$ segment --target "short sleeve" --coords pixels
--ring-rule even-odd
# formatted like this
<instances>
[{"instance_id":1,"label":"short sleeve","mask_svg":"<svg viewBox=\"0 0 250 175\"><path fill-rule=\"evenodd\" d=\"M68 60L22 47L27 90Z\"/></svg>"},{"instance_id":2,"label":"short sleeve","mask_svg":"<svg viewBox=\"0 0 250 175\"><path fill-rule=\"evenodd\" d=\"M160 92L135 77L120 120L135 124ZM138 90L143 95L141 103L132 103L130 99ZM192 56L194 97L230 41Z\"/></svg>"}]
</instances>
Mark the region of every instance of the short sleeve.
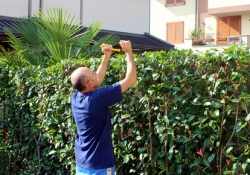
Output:
<instances>
[{"instance_id":1,"label":"short sleeve","mask_svg":"<svg viewBox=\"0 0 250 175\"><path fill-rule=\"evenodd\" d=\"M99 104L100 105L104 107L112 106L113 105L121 101L122 101L123 97L122 95L120 83L116 83L114 84L109 86L105 86L100 88L95 91L94 90L93 98L97 99Z\"/></svg>"}]
</instances>

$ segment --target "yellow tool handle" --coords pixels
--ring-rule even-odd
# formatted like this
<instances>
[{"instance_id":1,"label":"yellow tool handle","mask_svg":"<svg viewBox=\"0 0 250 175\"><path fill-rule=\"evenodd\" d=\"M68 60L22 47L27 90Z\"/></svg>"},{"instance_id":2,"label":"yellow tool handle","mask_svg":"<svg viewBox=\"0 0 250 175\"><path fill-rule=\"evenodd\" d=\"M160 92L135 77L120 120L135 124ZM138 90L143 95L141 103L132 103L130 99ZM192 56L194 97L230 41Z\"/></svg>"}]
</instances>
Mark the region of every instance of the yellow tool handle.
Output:
<instances>
[{"instance_id":1,"label":"yellow tool handle","mask_svg":"<svg viewBox=\"0 0 250 175\"><path fill-rule=\"evenodd\" d=\"M116 52L120 52L121 50L122 49L117 49L113 48L112 51ZM103 48L102 44L100 47Z\"/></svg>"}]
</instances>

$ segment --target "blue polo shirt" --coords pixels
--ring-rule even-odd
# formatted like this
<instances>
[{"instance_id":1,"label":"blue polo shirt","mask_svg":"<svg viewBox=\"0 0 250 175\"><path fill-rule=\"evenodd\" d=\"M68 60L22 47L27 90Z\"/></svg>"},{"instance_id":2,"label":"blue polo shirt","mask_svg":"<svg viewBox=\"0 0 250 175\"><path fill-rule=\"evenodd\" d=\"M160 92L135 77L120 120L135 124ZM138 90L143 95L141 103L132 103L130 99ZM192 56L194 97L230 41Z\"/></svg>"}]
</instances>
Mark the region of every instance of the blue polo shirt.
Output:
<instances>
[{"instance_id":1,"label":"blue polo shirt","mask_svg":"<svg viewBox=\"0 0 250 175\"><path fill-rule=\"evenodd\" d=\"M110 86L101 87L96 90L92 92L84 93L83 94L77 91L73 92L71 100L72 110L76 124L77 128L77 133L75 141L75 150L76 162L77 166L82 168L93 169L100 169L112 167L115 165L115 160L112 142L111 134L112 130L111 123L111 118L108 107L122 101L122 94L120 85L121 84L117 83Z\"/></svg>"}]
</instances>

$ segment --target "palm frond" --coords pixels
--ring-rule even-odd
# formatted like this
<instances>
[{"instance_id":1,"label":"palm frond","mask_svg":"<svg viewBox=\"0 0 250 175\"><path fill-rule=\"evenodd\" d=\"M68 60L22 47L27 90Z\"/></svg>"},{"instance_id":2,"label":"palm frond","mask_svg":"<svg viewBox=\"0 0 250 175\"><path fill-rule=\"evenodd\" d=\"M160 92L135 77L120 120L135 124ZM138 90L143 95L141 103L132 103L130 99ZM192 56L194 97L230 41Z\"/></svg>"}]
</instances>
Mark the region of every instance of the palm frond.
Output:
<instances>
[{"instance_id":1,"label":"palm frond","mask_svg":"<svg viewBox=\"0 0 250 175\"><path fill-rule=\"evenodd\" d=\"M0 50L1 50L3 54L4 55L0 57L0 63L9 65L13 65L21 67L27 63L28 63L27 61L20 57L20 55L15 53L16 52L8 51L2 46L0 46Z\"/></svg>"},{"instance_id":2,"label":"palm frond","mask_svg":"<svg viewBox=\"0 0 250 175\"><path fill-rule=\"evenodd\" d=\"M79 58L79 57L83 57L87 56L88 58L91 54L95 54L99 51L100 51L100 47L97 51L97 52L92 52L93 50L97 50L95 49L91 49L91 47L93 47L96 42L92 39L101 31L102 22L99 20L98 20L94 22L87 28L85 30L83 33L71 38L71 42L74 43L75 48L74 57Z\"/></svg>"},{"instance_id":3,"label":"palm frond","mask_svg":"<svg viewBox=\"0 0 250 175\"><path fill-rule=\"evenodd\" d=\"M35 54L34 56L31 50L30 50L28 46L24 45L24 43L12 33L9 29L5 28L5 31L9 38L9 42L11 46L17 53L21 54L24 59L31 64L35 65L39 65L41 64L39 60L37 58L36 60Z\"/></svg>"},{"instance_id":4,"label":"palm frond","mask_svg":"<svg viewBox=\"0 0 250 175\"><path fill-rule=\"evenodd\" d=\"M13 22L13 27L14 31L20 33L22 37L21 38L22 42L30 43L29 44L29 45L34 46L41 45L42 43L42 42L41 38L37 35L37 31L39 28L33 23L34 19L29 19L26 17L24 17L17 20L18 21Z\"/></svg>"},{"instance_id":5,"label":"palm frond","mask_svg":"<svg viewBox=\"0 0 250 175\"><path fill-rule=\"evenodd\" d=\"M60 62L62 60L71 58L72 46L73 45L67 45L66 43L62 44L61 44L57 42L49 42L51 43L46 43L47 48L50 53L50 62L49 60L50 65L55 64L58 62Z\"/></svg>"},{"instance_id":6,"label":"palm frond","mask_svg":"<svg viewBox=\"0 0 250 175\"><path fill-rule=\"evenodd\" d=\"M100 32L102 24L100 20L94 22L87 28L83 28L79 20L70 14L60 8L53 8L45 10L47 12L39 11L33 15L35 16L31 18L25 18L21 19L14 23L14 28L15 32L20 33L23 37L18 38L6 28L6 32L9 37L9 42L13 49L17 53L29 63L35 65L46 66L50 66L65 59L76 58L100 54L100 46L102 43L115 44L119 41L118 37L110 35L105 37L98 41L94 41L93 38Z\"/></svg>"},{"instance_id":7,"label":"palm frond","mask_svg":"<svg viewBox=\"0 0 250 175\"><path fill-rule=\"evenodd\" d=\"M95 43L91 46L93 47L89 47L88 52L87 54L90 55L95 55L97 57L101 55L102 53L99 51L101 50L100 46L104 43L112 45L114 45L118 44L119 40L120 40L118 36L113 34L109 34L105 36L100 39L101 40L95 41ZM83 56L85 56L84 54Z\"/></svg>"},{"instance_id":8,"label":"palm frond","mask_svg":"<svg viewBox=\"0 0 250 175\"><path fill-rule=\"evenodd\" d=\"M115 45L119 43L120 39L118 35L113 34L109 34L105 36L100 39L101 40L96 41L96 45L100 48L101 44L106 43L106 44Z\"/></svg>"},{"instance_id":9,"label":"palm frond","mask_svg":"<svg viewBox=\"0 0 250 175\"><path fill-rule=\"evenodd\" d=\"M47 14L42 11L35 14L36 20L33 22L39 27L40 31L39 30L38 34L44 41L45 42L49 40L50 41L55 41L61 43L61 44L69 41L72 36L76 33L82 30L82 26L80 23L80 21L70 14L60 8L52 8L54 9L50 9L46 10Z\"/></svg>"},{"instance_id":10,"label":"palm frond","mask_svg":"<svg viewBox=\"0 0 250 175\"><path fill-rule=\"evenodd\" d=\"M102 22L99 20L98 20L94 22L87 28L85 30L83 33L71 38L72 42L77 43L76 46L81 48L84 49L89 46L90 43L92 43L93 39L101 30Z\"/></svg>"},{"instance_id":11,"label":"palm frond","mask_svg":"<svg viewBox=\"0 0 250 175\"><path fill-rule=\"evenodd\" d=\"M14 60L15 61L13 57L12 57L10 52L7 52L3 46L1 44L0 46L0 50L4 53L4 57L1 57L0 59L0 63L4 63L10 65L10 64L14 64Z\"/></svg>"}]
</instances>

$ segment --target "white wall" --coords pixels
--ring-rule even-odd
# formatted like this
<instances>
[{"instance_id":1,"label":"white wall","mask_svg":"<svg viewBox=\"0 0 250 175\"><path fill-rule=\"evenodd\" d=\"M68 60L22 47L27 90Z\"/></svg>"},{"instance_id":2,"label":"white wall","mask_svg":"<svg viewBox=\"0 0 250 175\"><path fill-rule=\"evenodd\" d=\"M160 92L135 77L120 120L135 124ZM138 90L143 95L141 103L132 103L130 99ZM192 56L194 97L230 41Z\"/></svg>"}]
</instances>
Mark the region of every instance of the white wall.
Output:
<instances>
[{"instance_id":1,"label":"white wall","mask_svg":"<svg viewBox=\"0 0 250 175\"><path fill-rule=\"evenodd\" d=\"M242 14L241 23L242 21L241 35L250 35L250 13L246 14Z\"/></svg>"},{"instance_id":2,"label":"white wall","mask_svg":"<svg viewBox=\"0 0 250 175\"><path fill-rule=\"evenodd\" d=\"M19 17L28 16L29 0L0 0L0 15L2 16ZM43 0L43 7L44 9L54 7L59 7L74 15L79 18L80 16L80 0ZM40 0L31 0L31 15L39 10L39 6Z\"/></svg>"},{"instance_id":3,"label":"white wall","mask_svg":"<svg viewBox=\"0 0 250 175\"><path fill-rule=\"evenodd\" d=\"M83 4L83 15L82 17L83 21L83 25L88 26L97 20L102 20L102 29L112 30L124 32L143 34L145 32L149 32L149 13L150 7L149 0L92 0L82 0ZM28 4L29 0L0 0L0 15L3 16L19 17L24 16L28 16ZM81 19L80 14L80 0L43 0L43 9L55 7L59 7L65 10L76 17L76 18ZM39 10L39 0L32 0L32 14Z\"/></svg>"},{"instance_id":4,"label":"white wall","mask_svg":"<svg viewBox=\"0 0 250 175\"><path fill-rule=\"evenodd\" d=\"M43 7L44 11L46 9L50 9L56 7L57 7L61 8L65 10L73 16L73 14L76 18L80 19L80 0L43 0Z\"/></svg>"},{"instance_id":5,"label":"white wall","mask_svg":"<svg viewBox=\"0 0 250 175\"><path fill-rule=\"evenodd\" d=\"M97 20L102 20L103 28L104 29L119 31L124 31L132 33L138 33L142 34L145 32L149 32L149 0L84 0L83 20L83 24L88 25Z\"/></svg>"},{"instance_id":6,"label":"white wall","mask_svg":"<svg viewBox=\"0 0 250 175\"><path fill-rule=\"evenodd\" d=\"M216 29L217 23L217 19L214 17L209 17L207 18L204 19L205 26L204 24L205 37L207 37L207 35L211 35L210 36L215 39L216 37L216 33L217 33Z\"/></svg>"},{"instance_id":7,"label":"white wall","mask_svg":"<svg viewBox=\"0 0 250 175\"><path fill-rule=\"evenodd\" d=\"M0 0L0 15L2 16L19 17L28 16L28 0Z\"/></svg>"},{"instance_id":8,"label":"white wall","mask_svg":"<svg viewBox=\"0 0 250 175\"><path fill-rule=\"evenodd\" d=\"M166 16L165 13L166 13L165 11L164 4L164 0L151 0L150 15L150 33L161 39L166 40L166 20L164 16Z\"/></svg>"},{"instance_id":9,"label":"white wall","mask_svg":"<svg viewBox=\"0 0 250 175\"><path fill-rule=\"evenodd\" d=\"M233 6L248 5L250 4L250 1L248 0L208 0L208 8L217 8L224 7Z\"/></svg>"}]
</instances>

